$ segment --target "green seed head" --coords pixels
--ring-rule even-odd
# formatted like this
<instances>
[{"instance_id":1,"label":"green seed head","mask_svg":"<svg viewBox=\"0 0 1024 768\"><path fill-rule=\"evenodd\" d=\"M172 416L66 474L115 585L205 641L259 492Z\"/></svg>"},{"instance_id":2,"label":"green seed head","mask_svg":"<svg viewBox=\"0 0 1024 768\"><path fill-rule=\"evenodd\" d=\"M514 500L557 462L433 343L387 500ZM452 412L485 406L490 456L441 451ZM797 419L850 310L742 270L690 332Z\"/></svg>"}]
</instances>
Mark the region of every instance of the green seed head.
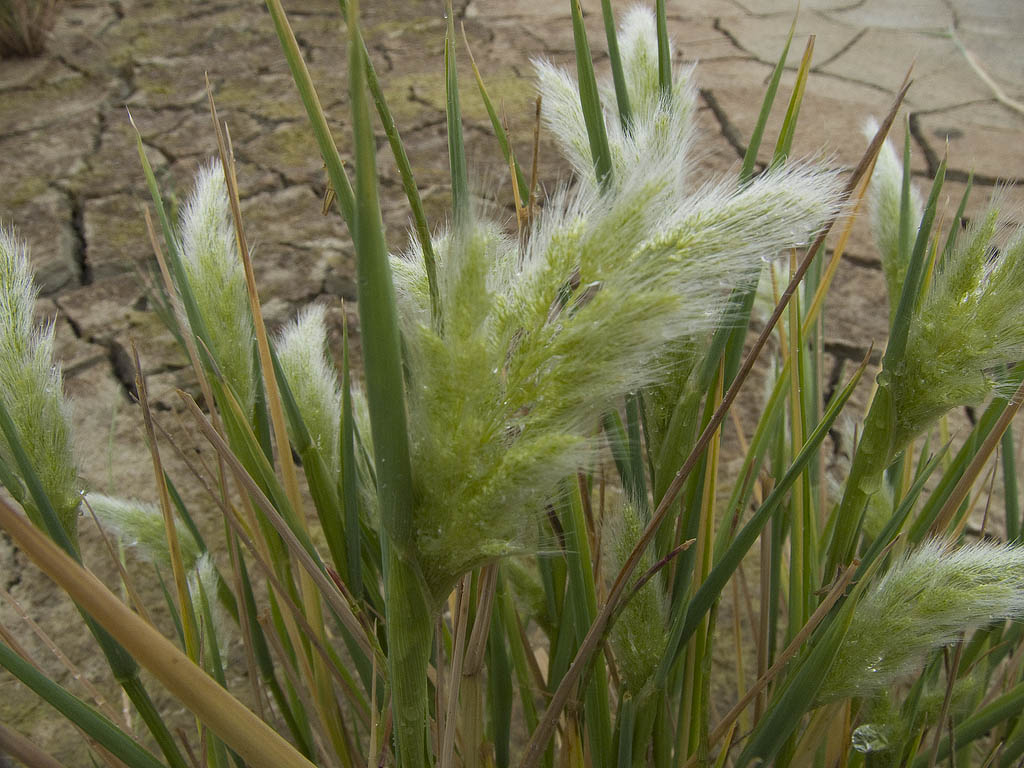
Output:
<instances>
[{"instance_id":1,"label":"green seed head","mask_svg":"<svg viewBox=\"0 0 1024 768\"><path fill-rule=\"evenodd\" d=\"M610 631L610 641L624 690L635 698L643 695L652 679L667 646L668 634L666 630L668 611L660 578L656 576L648 581L628 602ZM612 542L611 558L605 561L609 577L617 574L643 533L644 523L634 508L626 506L619 517L612 522L604 537L606 541ZM649 551L641 561L637 572L644 573L653 566Z\"/></svg>"},{"instance_id":2,"label":"green seed head","mask_svg":"<svg viewBox=\"0 0 1024 768\"><path fill-rule=\"evenodd\" d=\"M537 64L546 119L583 180L576 188L559 190L548 198L523 245L477 214L469 215L435 242L442 331L431 321L426 278L418 259L393 261L408 377L409 427L417 504L414 514L417 542L425 574L435 594L442 594L463 571L500 556L534 548L538 513L559 495L562 480L595 454L594 425L626 393L676 376L673 351L696 343L721 322L723 303L737 282L753 280L764 258L809 239L837 209L841 183L835 173L800 165L773 169L740 190L733 181L693 189L688 183L694 91L687 72L678 71L670 99L657 92L654 22L636 11L623 31L628 79L640 95L629 127L619 124L615 112L604 115L615 157L611 181L597 185L574 79L557 67Z\"/></svg>"},{"instance_id":3,"label":"green seed head","mask_svg":"<svg viewBox=\"0 0 1024 768\"><path fill-rule=\"evenodd\" d=\"M187 278L210 339L210 348L219 369L246 412L251 410L255 395L253 376L253 346L254 330L243 268L232 223L226 186L220 164L213 162L202 167L197 174L193 191L182 211L179 232L181 251Z\"/></svg>"},{"instance_id":4,"label":"green seed head","mask_svg":"<svg viewBox=\"0 0 1024 768\"><path fill-rule=\"evenodd\" d=\"M0 395L19 433L22 445L66 532L73 541L77 540L77 512L78 508L77 469L72 450L70 407L63 394L61 368L53 359L54 327L52 321L39 327L34 320L36 290L30 270L28 245L9 230L0 226ZM8 489L23 503L33 522L42 527L42 520L30 497L15 487ZM0 435L0 459L16 473L17 467L10 445Z\"/></svg>"},{"instance_id":5,"label":"green seed head","mask_svg":"<svg viewBox=\"0 0 1024 768\"><path fill-rule=\"evenodd\" d=\"M1024 228L1018 227L1005 235L999 230L999 210L994 204L985 216L972 224L937 268L931 288L920 304L909 330L904 358L888 371L884 371L882 380L891 388L897 416L893 436L893 451L898 450L954 406L980 403L999 382L1000 369L1024 355Z\"/></svg>"},{"instance_id":6,"label":"green seed head","mask_svg":"<svg viewBox=\"0 0 1024 768\"><path fill-rule=\"evenodd\" d=\"M892 684L896 679L918 667L928 652L954 641L958 634L1006 618L1020 617L1024 612L1024 548L986 542L969 545L955 551L947 551L943 542L933 541L915 550L890 569L856 606L854 616L840 652L821 690L822 700L853 695L868 696Z\"/></svg>"},{"instance_id":7,"label":"green seed head","mask_svg":"<svg viewBox=\"0 0 1024 768\"><path fill-rule=\"evenodd\" d=\"M340 430L342 398L335 367L329 357L324 306L310 305L280 333L275 346L290 389L296 401L305 426L330 471L337 477L341 467L340 448Z\"/></svg>"},{"instance_id":8,"label":"green seed head","mask_svg":"<svg viewBox=\"0 0 1024 768\"><path fill-rule=\"evenodd\" d=\"M105 529L114 534L124 546L133 547L144 558L163 568L171 568L170 552L163 515L155 505L132 499L121 499L94 492L85 495L85 502ZM184 568L188 570L194 568L200 555L199 547L191 533L177 518L175 525Z\"/></svg>"},{"instance_id":9,"label":"green seed head","mask_svg":"<svg viewBox=\"0 0 1024 768\"><path fill-rule=\"evenodd\" d=\"M894 313L898 305L907 268L906 255L901 259L899 244L903 170L902 163L891 143L887 140L882 146L875 164L868 192L871 226L880 255L889 296L890 314ZM915 223L915 231L911 234L916 234L916 223L921 221L923 206L920 193L912 183L910 189L910 220ZM865 127L865 135L869 138L873 137L879 125L872 119Z\"/></svg>"}]
</instances>

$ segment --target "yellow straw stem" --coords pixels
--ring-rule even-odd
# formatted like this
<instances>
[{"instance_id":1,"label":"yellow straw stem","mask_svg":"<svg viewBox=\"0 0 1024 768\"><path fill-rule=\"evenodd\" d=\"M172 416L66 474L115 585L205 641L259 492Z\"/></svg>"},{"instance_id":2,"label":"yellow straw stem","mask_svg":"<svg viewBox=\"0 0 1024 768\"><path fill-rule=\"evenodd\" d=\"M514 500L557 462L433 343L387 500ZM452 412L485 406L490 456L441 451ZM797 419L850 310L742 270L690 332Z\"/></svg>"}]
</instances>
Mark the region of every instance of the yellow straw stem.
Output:
<instances>
[{"instance_id":1,"label":"yellow straw stem","mask_svg":"<svg viewBox=\"0 0 1024 768\"><path fill-rule=\"evenodd\" d=\"M173 644L124 604L91 573L68 556L5 501L0 500L0 525L36 564L44 572L98 623L120 642L136 661L145 668L246 762L254 768L315 768L312 764L275 731L243 705L204 671L193 663Z\"/></svg>"}]
</instances>

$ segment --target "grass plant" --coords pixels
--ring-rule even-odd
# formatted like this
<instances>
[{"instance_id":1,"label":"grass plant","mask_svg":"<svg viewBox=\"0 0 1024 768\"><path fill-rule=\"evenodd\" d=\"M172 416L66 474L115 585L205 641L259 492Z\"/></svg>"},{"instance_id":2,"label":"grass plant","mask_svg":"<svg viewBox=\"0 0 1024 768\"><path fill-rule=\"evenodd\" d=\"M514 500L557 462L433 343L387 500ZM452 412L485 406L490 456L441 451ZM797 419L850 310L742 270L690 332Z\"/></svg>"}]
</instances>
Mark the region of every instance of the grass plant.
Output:
<instances>
[{"instance_id":1,"label":"grass plant","mask_svg":"<svg viewBox=\"0 0 1024 768\"><path fill-rule=\"evenodd\" d=\"M1024 394L1024 230L1005 228L998 195L975 222L940 210L944 163L926 200L911 183L908 136L902 157L885 141L907 89L905 83L852 173L791 157L814 41L806 48L787 107L776 103L792 32L771 79L739 175L694 184L698 68L675 66L663 3L628 10L617 26L610 1L601 3L611 75L598 77L578 0L571 0L576 72L535 61L543 123L573 167L574 178L545 196L517 159L474 61L473 70L512 180L515 231L474 203L462 130L454 17L449 3L443 60L452 200L448 222L427 222L408 158L364 44L356 0L339 2L347 26L350 180L280 0L266 0L357 255L363 374L350 368L346 328L340 368L331 361L323 307L309 306L274 337L265 328L240 211L234 158L210 99L220 158L201 169L179 223L171 221L140 139L137 145L157 220L148 219L171 321L191 361L208 410L181 392L185 412L217 454L207 481L223 516L223 536L206 541L174 485L200 480L166 475L142 369L136 383L152 453L157 505L81 490L50 327L35 328L27 246L7 229L0 234L0 479L17 506L0 501L0 526L78 605L143 725L136 731L41 672L5 629L0 663L84 732L94 765L309 766L674 768L678 766L1011 766L1024 756L1022 645L1024 574L1011 422ZM857 213L868 208L889 288L891 333L848 468L830 491L827 444L869 362L827 393L822 358L825 298ZM176 637L169 639L86 570L76 547L80 506L161 573ZM407 248L388 243L382 221L372 108L384 129L412 211L415 234ZM728 412L762 356L768 386L757 423L737 424L740 472L723 469ZM138 676L140 664L195 715L195 732L171 734ZM967 520L992 486L971 490L979 477L1002 475L1006 517L974 537ZM961 444L943 442L942 420L960 404L985 407ZM785 112L770 164L755 164L769 116ZM761 273L775 282L773 307L752 324ZM229 663L231 642L243 645L249 683L239 687ZM27 765L51 765L51 758L11 738ZM135 576L120 568L128 595Z\"/></svg>"},{"instance_id":2,"label":"grass plant","mask_svg":"<svg viewBox=\"0 0 1024 768\"><path fill-rule=\"evenodd\" d=\"M0 0L0 58L27 57L37 56L43 52L46 46L47 37L52 27L62 0Z\"/></svg>"}]
</instances>

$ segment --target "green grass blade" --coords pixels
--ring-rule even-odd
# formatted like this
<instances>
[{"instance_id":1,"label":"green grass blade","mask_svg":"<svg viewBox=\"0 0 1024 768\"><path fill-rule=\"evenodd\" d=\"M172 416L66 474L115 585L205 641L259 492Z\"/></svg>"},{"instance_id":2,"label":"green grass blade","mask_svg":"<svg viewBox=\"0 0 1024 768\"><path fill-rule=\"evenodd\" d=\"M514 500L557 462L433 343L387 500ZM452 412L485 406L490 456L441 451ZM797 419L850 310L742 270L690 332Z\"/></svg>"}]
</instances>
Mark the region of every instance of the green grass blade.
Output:
<instances>
[{"instance_id":1,"label":"green grass blade","mask_svg":"<svg viewBox=\"0 0 1024 768\"><path fill-rule=\"evenodd\" d=\"M343 502L346 537L348 572L345 580L357 600L361 599L364 590L363 585L361 561L361 540L360 509L355 448L355 429L352 402L352 387L349 356L348 329L347 318L343 325L342 379L342 407L341 446L342 460L341 497Z\"/></svg>"},{"instance_id":2,"label":"green grass blade","mask_svg":"<svg viewBox=\"0 0 1024 768\"><path fill-rule=\"evenodd\" d=\"M942 258L944 259L952 250L960 233L966 207L971 192L973 187L973 170L969 174L965 189L960 201L955 215L950 223L950 230L943 249Z\"/></svg>"},{"instance_id":3,"label":"green grass blade","mask_svg":"<svg viewBox=\"0 0 1024 768\"><path fill-rule=\"evenodd\" d=\"M1020 537L1020 508L1017 482L1016 455L1015 444L1012 430L1008 429L1001 438L1002 467L1004 484L1004 498L1006 521L1006 537L1008 542L1017 541Z\"/></svg>"},{"instance_id":4,"label":"green grass blade","mask_svg":"<svg viewBox=\"0 0 1024 768\"><path fill-rule=\"evenodd\" d=\"M794 16L783 50L773 72L763 99L761 109L742 162L740 177L741 184L746 184L752 177L767 121L771 112L784 69L790 47L795 30L796 16Z\"/></svg>"},{"instance_id":5,"label":"green grass blade","mask_svg":"<svg viewBox=\"0 0 1024 768\"><path fill-rule=\"evenodd\" d=\"M529 202L530 194L529 183L525 177L516 158L507 133L490 97L474 57L467 41L465 42L478 89L506 164L512 166L515 176L515 182L519 191L519 198L524 206Z\"/></svg>"},{"instance_id":6,"label":"green grass blade","mask_svg":"<svg viewBox=\"0 0 1024 768\"><path fill-rule=\"evenodd\" d=\"M893 369L901 360L905 351L910 324L921 297L923 279L927 258L928 244L936 212L939 196L945 176L946 162L945 157L938 169L920 225L907 268L906 275L883 362L883 368ZM909 220L909 210L905 216L901 208L901 229L905 224L904 219Z\"/></svg>"},{"instance_id":7,"label":"green grass blade","mask_svg":"<svg viewBox=\"0 0 1024 768\"><path fill-rule=\"evenodd\" d=\"M426 762L427 688L426 674L433 634L433 622L423 579L415 560L411 466L405 408L403 373L396 305L379 202L374 138L364 84L365 57L358 43L358 2L349 2L349 83L356 163L356 212L353 233L356 248L360 319L365 360L367 392L373 438L381 521L386 535L382 537L390 682L392 691L397 762L400 768L423 768Z\"/></svg>"},{"instance_id":8,"label":"green grass blade","mask_svg":"<svg viewBox=\"0 0 1024 768\"><path fill-rule=\"evenodd\" d=\"M763 718L756 725L748 743L736 761L737 768L744 768L753 761L759 765L771 765L776 756L799 725L804 714L808 710L836 657L853 617L854 600L848 600L834 613L835 619L826 625L819 640L814 644L768 707Z\"/></svg>"},{"instance_id":9,"label":"green grass blade","mask_svg":"<svg viewBox=\"0 0 1024 768\"><path fill-rule=\"evenodd\" d=\"M1024 683L1023 681L984 707L970 715L953 728L952 741L958 751L975 740L984 736L1002 722L1018 716L1024 709ZM925 750L911 763L911 768L928 768L930 757L930 750ZM950 753L950 735L946 734L939 745L937 760L944 760Z\"/></svg>"},{"instance_id":10,"label":"green grass blade","mask_svg":"<svg viewBox=\"0 0 1024 768\"><path fill-rule=\"evenodd\" d=\"M598 609L596 587L592 566L593 561L583 512L581 490L578 483L572 495L565 521L566 525L566 551L569 583L566 596L576 628L576 645L582 640L597 614ZM610 765L612 732L608 682L604 664L597 664L586 687L584 699L584 720L589 738L594 768L606 768Z\"/></svg>"},{"instance_id":11,"label":"green grass blade","mask_svg":"<svg viewBox=\"0 0 1024 768\"><path fill-rule=\"evenodd\" d=\"M790 101L783 122L777 142L772 162L772 166L783 164L790 154L800 109L804 95L812 58L815 38L811 36L808 41L797 75Z\"/></svg>"},{"instance_id":12,"label":"green grass blade","mask_svg":"<svg viewBox=\"0 0 1024 768\"><path fill-rule=\"evenodd\" d=\"M51 680L6 645L0 641L0 664L85 733L131 768L163 768L163 764L104 716Z\"/></svg>"},{"instance_id":13,"label":"green grass blade","mask_svg":"<svg viewBox=\"0 0 1024 768\"><path fill-rule=\"evenodd\" d=\"M366 64L366 75L367 83L379 117L390 146L402 184L403 190L409 203L417 239L421 246L432 305L432 311L436 314L439 304L436 273L436 261L429 228L420 195L406 150L393 116L377 77L376 71L360 32L359 39ZM338 0L343 18L348 19L347 0Z\"/></svg>"},{"instance_id":14,"label":"green grass blade","mask_svg":"<svg viewBox=\"0 0 1024 768\"><path fill-rule=\"evenodd\" d=\"M617 757L617 768L633 768L633 743L637 717L637 705L632 695L626 694L621 701L616 721Z\"/></svg>"},{"instance_id":15,"label":"green grass blade","mask_svg":"<svg viewBox=\"0 0 1024 768\"><path fill-rule=\"evenodd\" d=\"M604 184L610 175L612 169L610 148L591 54L579 0L570 0L577 68L577 73L582 110L588 134L591 152L597 178L600 184Z\"/></svg>"},{"instance_id":16,"label":"green grass blade","mask_svg":"<svg viewBox=\"0 0 1024 768\"><path fill-rule=\"evenodd\" d=\"M456 62L454 16L451 0L447 0L446 11L447 22L444 53L446 112L450 175L452 188L452 209L456 228L467 223L470 210L470 194L462 124L457 67Z\"/></svg>"},{"instance_id":17,"label":"green grass blade","mask_svg":"<svg viewBox=\"0 0 1024 768\"><path fill-rule=\"evenodd\" d=\"M642 457L642 447L639 437L639 414L635 396L633 396L632 410L627 402L627 417L631 421L628 432L617 411L609 411L602 418L602 424L622 486L626 492L630 502L639 509L649 513L644 475L645 470Z\"/></svg>"},{"instance_id":18,"label":"green grass blade","mask_svg":"<svg viewBox=\"0 0 1024 768\"><path fill-rule=\"evenodd\" d=\"M672 69L671 54L668 37L666 5L665 0L656 0L656 27L658 43L659 85L663 94L670 94L672 89Z\"/></svg>"},{"instance_id":19,"label":"green grass blade","mask_svg":"<svg viewBox=\"0 0 1024 768\"><path fill-rule=\"evenodd\" d=\"M614 15L612 11L610 0L601 0L603 19L608 47L608 51L613 82L619 116L622 126L628 129L631 117L631 111L628 90L625 80L618 43Z\"/></svg>"},{"instance_id":20,"label":"green grass blade","mask_svg":"<svg viewBox=\"0 0 1024 768\"><path fill-rule=\"evenodd\" d=\"M353 228L355 212L354 192L346 173L310 75L280 0L265 0L293 78L306 111L342 215L351 232ZM361 48L358 39L353 42L357 49Z\"/></svg>"},{"instance_id":21,"label":"green grass blade","mask_svg":"<svg viewBox=\"0 0 1024 768\"><path fill-rule=\"evenodd\" d=\"M680 614L673 623L667 652L659 667L656 679L659 686L664 684L678 655L693 634L704 615L709 611L746 554L789 490L799 477L850 397L864 370L863 363L843 390L834 396L820 422L808 436L802 449L786 473L748 522L736 535L725 552L716 561L707 578L701 585L690 602L684 615Z\"/></svg>"},{"instance_id":22,"label":"green grass blade","mask_svg":"<svg viewBox=\"0 0 1024 768\"><path fill-rule=\"evenodd\" d=\"M508 651L506 647L502 621L497 610L492 610L490 631L488 636L486 653L487 675L487 696L491 727L491 740L494 745L496 768L509 768L511 762L510 749L513 718L512 709L513 694L512 683L512 672Z\"/></svg>"},{"instance_id":23,"label":"green grass blade","mask_svg":"<svg viewBox=\"0 0 1024 768\"><path fill-rule=\"evenodd\" d=\"M502 624L501 631L508 639L509 651L516 680L527 729L529 733L536 727L538 720L536 705L532 692L533 688L526 655L527 649L522 642L522 635L519 630L519 622L511 594L500 571L496 597L498 602L494 609Z\"/></svg>"},{"instance_id":24,"label":"green grass blade","mask_svg":"<svg viewBox=\"0 0 1024 768\"><path fill-rule=\"evenodd\" d=\"M375 144L364 85L365 60L358 42L356 3L350 1L350 86L356 166L356 189L358 196L353 234L356 247L359 294L359 311L365 360L366 385L375 453L375 464L383 525L394 545L405 555L409 554L413 545L411 464L407 430L400 340L394 291L379 202Z\"/></svg>"},{"instance_id":25,"label":"green grass blade","mask_svg":"<svg viewBox=\"0 0 1024 768\"><path fill-rule=\"evenodd\" d=\"M633 496L646 521L649 515L645 462L643 449L641 415L642 410L639 392L632 392L627 394L625 402L627 419L626 426L628 439L629 459L631 470Z\"/></svg>"}]
</instances>

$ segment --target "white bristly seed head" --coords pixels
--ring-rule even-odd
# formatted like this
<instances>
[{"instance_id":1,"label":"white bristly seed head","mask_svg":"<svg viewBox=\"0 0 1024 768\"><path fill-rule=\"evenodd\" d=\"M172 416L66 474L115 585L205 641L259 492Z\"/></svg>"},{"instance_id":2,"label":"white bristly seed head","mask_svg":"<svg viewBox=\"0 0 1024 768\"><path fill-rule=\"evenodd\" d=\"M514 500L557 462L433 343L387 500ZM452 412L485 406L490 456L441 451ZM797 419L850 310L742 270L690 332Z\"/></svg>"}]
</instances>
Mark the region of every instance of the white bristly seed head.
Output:
<instances>
[{"instance_id":1,"label":"white bristly seed head","mask_svg":"<svg viewBox=\"0 0 1024 768\"><path fill-rule=\"evenodd\" d=\"M208 624L203 615L203 638L208 647L216 646L219 655L223 660L226 654L232 623L228 618L222 603L218 598L220 580L212 556L207 552L199 556L194 565L188 572L187 579L190 597L198 615L201 608L208 613L213 625ZM209 653L205 656L209 660Z\"/></svg>"},{"instance_id":2,"label":"white bristly seed head","mask_svg":"<svg viewBox=\"0 0 1024 768\"><path fill-rule=\"evenodd\" d=\"M330 472L337 477L341 467L340 446L340 432L342 397L335 368L329 357L324 306L314 304L305 308L294 321L285 327L278 336L275 346L290 389L296 401L304 423Z\"/></svg>"},{"instance_id":3,"label":"white bristly seed head","mask_svg":"<svg viewBox=\"0 0 1024 768\"><path fill-rule=\"evenodd\" d=\"M30 270L28 246L10 230L0 226L0 395L17 429L28 457L66 532L73 541L77 540L77 511L79 503L77 487L77 469L72 450L70 407L63 393L61 369L53 360L54 327L52 321L38 327L34 319L36 291ZM36 525L42 526L42 518L27 492L12 487L12 494L17 496ZM17 473L17 466L9 444L0 433L0 455L7 466Z\"/></svg>"},{"instance_id":4,"label":"white bristly seed head","mask_svg":"<svg viewBox=\"0 0 1024 768\"><path fill-rule=\"evenodd\" d=\"M576 190L561 189L547 200L524 247L478 216L436 239L442 333L434 328L420 253L392 261L409 373L409 412L416 498L417 543L428 581L438 594L459 574L483 562L535 546L536 512L558 495L561 481L593 453L592 425L623 394L666 379L669 346L689 343L721 324L723 302L736 284L754 280L763 260L809 240L839 208L841 184L837 174L807 165L788 165L766 173L741 189L733 180L696 189L686 187L695 93L689 70L677 70L670 98L662 95L657 81L655 25L649 11L632 11L622 32L624 64L635 107L629 126L622 126L612 111L605 114L613 155L611 180L597 184L574 79L549 64L537 64L547 121L582 179Z\"/></svg>"},{"instance_id":5,"label":"white bristly seed head","mask_svg":"<svg viewBox=\"0 0 1024 768\"><path fill-rule=\"evenodd\" d=\"M891 371L883 371L882 378L891 389L897 417L892 441L896 451L955 406L978 404L999 385L1001 368L1024 357L1024 226L1008 230L999 224L998 196L984 216L976 219L937 268L931 288L918 307L909 330L904 358Z\"/></svg>"},{"instance_id":6,"label":"white bristly seed head","mask_svg":"<svg viewBox=\"0 0 1024 768\"><path fill-rule=\"evenodd\" d=\"M116 536L124 546L135 548L139 555L163 568L171 568L170 552L163 516L159 509L153 504L132 499L121 499L94 492L85 494L85 502L105 529ZM175 518L175 526L182 556L183 565L186 570L193 568L200 554L199 546L190 532L181 521Z\"/></svg>"},{"instance_id":7,"label":"white bristly seed head","mask_svg":"<svg viewBox=\"0 0 1024 768\"><path fill-rule=\"evenodd\" d=\"M950 553L942 541L931 541L906 556L890 569L856 606L853 619L840 652L821 690L821 700L850 696L869 696L894 682L897 678L918 668L927 653L955 640L959 634L1000 620L1024 616L1024 547L985 542L968 545Z\"/></svg>"},{"instance_id":8,"label":"white bristly seed head","mask_svg":"<svg viewBox=\"0 0 1024 768\"><path fill-rule=\"evenodd\" d=\"M907 267L906 259L900 259L899 238L903 171L902 162L890 141L886 141L882 146L875 164L868 192L872 231L880 254L889 297L890 315L894 313L899 302ZM910 220L915 223L911 230L911 236L916 237L918 225L921 220L923 208L921 196L915 185L910 184ZM874 136L878 128L877 122L872 119L866 124L864 132L869 139Z\"/></svg>"},{"instance_id":9,"label":"white bristly seed head","mask_svg":"<svg viewBox=\"0 0 1024 768\"><path fill-rule=\"evenodd\" d=\"M193 191L182 211L179 232L183 262L189 283L210 338L211 351L222 374L247 413L252 408L256 390L253 379L253 345L254 331L243 266L240 258L222 169L218 162L211 162L198 170Z\"/></svg>"}]
</instances>

